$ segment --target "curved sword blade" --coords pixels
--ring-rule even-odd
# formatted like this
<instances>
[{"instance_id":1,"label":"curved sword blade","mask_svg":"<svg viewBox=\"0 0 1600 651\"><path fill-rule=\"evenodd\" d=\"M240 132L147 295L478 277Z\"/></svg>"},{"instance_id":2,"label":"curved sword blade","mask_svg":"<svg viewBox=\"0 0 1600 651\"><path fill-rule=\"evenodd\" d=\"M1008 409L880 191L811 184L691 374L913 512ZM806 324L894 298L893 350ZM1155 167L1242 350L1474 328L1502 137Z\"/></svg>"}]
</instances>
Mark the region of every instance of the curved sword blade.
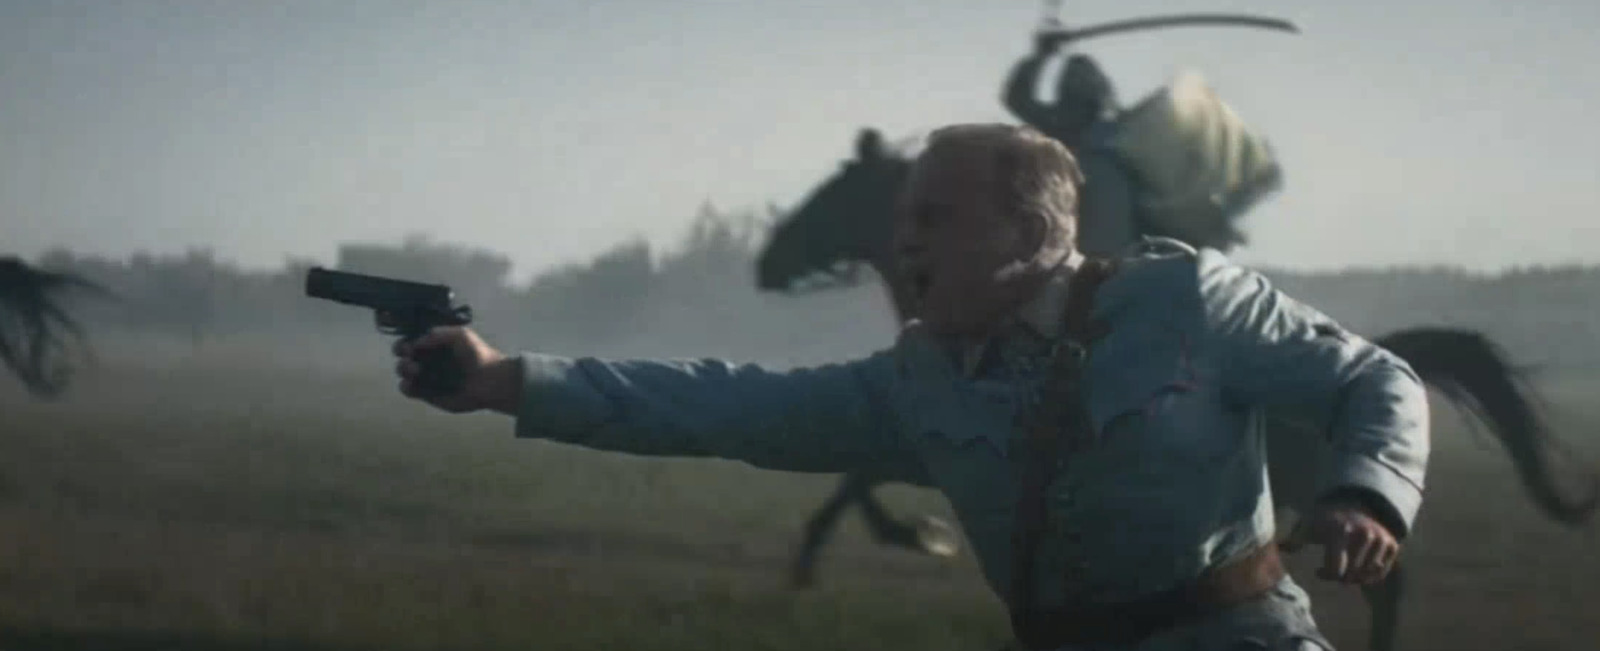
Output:
<instances>
[{"instance_id":1,"label":"curved sword blade","mask_svg":"<svg viewBox=\"0 0 1600 651\"><path fill-rule=\"evenodd\" d=\"M1063 43L1110 34L1123 32L1184 26L1230 26L1262 28L1298 34L1300 30L1296 25L1286 20L1268 17L1245 14L1215 13L1189 13L1120 20L1079 28L1047 29L1043 33L1056 39Z\"/></svg>"}]
</instances>

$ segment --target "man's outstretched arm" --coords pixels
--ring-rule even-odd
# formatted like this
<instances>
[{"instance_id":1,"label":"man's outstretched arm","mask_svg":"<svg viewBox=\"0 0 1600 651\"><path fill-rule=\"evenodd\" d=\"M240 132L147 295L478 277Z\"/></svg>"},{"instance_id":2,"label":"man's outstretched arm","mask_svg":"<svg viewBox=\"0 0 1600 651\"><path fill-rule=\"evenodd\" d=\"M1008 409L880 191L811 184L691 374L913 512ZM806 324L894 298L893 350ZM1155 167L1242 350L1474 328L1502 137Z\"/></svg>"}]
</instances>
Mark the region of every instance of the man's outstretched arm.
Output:
<instances>
[{"instance_id":1,"label":"man's outstretched arm","mask_svg":"<svg viewBox=\"0 0 1600 651\"><path fill-rule=\"evenodd\" d=\"M418 397L409 383L417 369L407 361L417 348L452 346L467 370L468 382L458 396L423 399L443 409L456 412L491 409L514 417L516 435L580 445L594 449L655 456L723 458L771 469L804 472L840 472L860 467L902 464L889 393L893 363L888 352L850 362L785 371L713 360L607 360L528 353L503 356L466 329L444 328L410 345L396 348L401 357L402 392Z\"/></svg>"}]
</instances>

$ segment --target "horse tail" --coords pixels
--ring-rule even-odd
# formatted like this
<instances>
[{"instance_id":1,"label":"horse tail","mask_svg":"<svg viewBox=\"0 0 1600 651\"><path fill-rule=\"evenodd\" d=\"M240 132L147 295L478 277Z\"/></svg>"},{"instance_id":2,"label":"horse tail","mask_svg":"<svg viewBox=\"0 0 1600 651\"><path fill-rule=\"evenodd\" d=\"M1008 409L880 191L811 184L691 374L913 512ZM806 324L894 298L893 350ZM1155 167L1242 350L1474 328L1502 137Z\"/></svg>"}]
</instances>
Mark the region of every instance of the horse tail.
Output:
<instances>
[{"instance_id":1,"label":"horse tail","mask_svg":"<svg viewBox=\"0 0 1600 651\"><path fill-rule=\"evenodd\" d=\"M1509 455L1522 483L1536 504L1552 518L1566 525L1577 525L1589 520L1600 501L1600 481L1593 482L1587 495L1577 500L1564 496L1556 484L1546 449L1553 443L1550 431L1526 386L1522 370L1512 366L1499 346L1478 331L1446 328L1413 328L1388 334L1374 342L1406 360L1425 383L1437 390L1454 405L1483 421Z\"/></svg>"},{"instance_id":2,"label":"horse tail","mask_svg":"<svg viewBox=\"0 0 1600 651\"><path fill-rule=\"evenodd\" d=\"M87 348L88 338L82 327L60 302L67 291L81 291L104 297L113 296L104 286L74 274L36 269L17 257L0 258L0 365L10 370L33 395L43 398L54 398L62 392L72 370L66 360L70 343L79 343Z\"/></svg>"}]
</instances>

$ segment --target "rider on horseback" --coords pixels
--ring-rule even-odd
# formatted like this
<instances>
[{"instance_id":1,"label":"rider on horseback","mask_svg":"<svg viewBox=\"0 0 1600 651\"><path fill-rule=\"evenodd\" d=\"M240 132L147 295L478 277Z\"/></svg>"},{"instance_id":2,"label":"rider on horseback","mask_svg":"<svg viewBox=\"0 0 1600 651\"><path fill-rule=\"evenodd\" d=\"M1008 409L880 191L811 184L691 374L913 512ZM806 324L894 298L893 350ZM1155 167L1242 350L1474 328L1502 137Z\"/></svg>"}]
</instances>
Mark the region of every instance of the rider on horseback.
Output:
<instances>
[{"instance_id":1,"label":"rider on horseback","mask_svg":"<svg viewBox=\"0 0 1600 651\"><path fill-rule=\"evenodd\" d=\"M1014 66L1005 84L1002 100L1007 109L1017 118L1063 143L1076 153L1083 141L1098 135L1103 137L1120 111L1112 82L1092 57L1080 53L1069 56L1057 78L1054 102L1048 103L1039 100L1034 94L1043 69L1059 48L1060 40L1042 32L1034 37L1034 49Z\"/></svg>"},{"instance_id":2,"label":"rider on horseback","mask_svg":"<svg viewBox=\"0 0 1600 651\"><path fill-rule=\"evenodd\" d=\"M1090 255L1108 255L1127 248L1142 234L1133 214L1131 178L1107 147L1121 112L1112 82L1092 57L1079 53L1069 56L1057 78L1054 103L1041 102L1035 95L1040 75L1060 46L1060 40L1047 33L1035 35L1033 51L1014 65L1004 87L1002 103L1018 119L1066 145L1077 159L1087 181L1080 202L1079 246Z\"/></svg>"},{"instance_id":3,"label":"rider on horseback","mask_svg":"<svg viewBox=\"0 0 1600 651\"><path fill-rule=\"evenodd\" d=\"M1033 51L1015 65L1004 87L1002 102L1015 117L1068 146L1087 177L1080 204L1079 246L1087 253L1106 256L1125 249L1143 236L1167 236L1195 245L1228 252L1246 240L1233 223L1259 200L1281 187L1282 174L1270 146L1217 97L1199 76L1186 73L1131 108L1120 108L1112 82L1093 58L1083 54L1069 55L1058 78L1053 104L1036 100L1033 93L1044 66L1070 35L1044 30L1035 35Z\"/></svg>"}]
</instances>

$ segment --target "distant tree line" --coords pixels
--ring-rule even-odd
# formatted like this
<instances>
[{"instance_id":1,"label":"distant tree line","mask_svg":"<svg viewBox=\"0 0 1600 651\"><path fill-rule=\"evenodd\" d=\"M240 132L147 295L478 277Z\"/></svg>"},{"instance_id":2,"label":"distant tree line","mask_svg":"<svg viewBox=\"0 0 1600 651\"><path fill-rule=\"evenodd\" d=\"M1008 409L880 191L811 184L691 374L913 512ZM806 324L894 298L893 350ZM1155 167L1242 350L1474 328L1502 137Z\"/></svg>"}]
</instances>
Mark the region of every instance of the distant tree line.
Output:
<instances>
[{"instance_id":1,"label":"distant tree line","mask_svg":"<svg viewBox=\"0 0 1600 651\"><path fill-rule=\"evenodd\" d=\"M245 338L311 354L358 340L373 348L371 314L303 296L304 273L315 265L451 285L474 309L480 329L511 345L573 353L612 355L720 355L767 362L808 362L851 355L885 345L894 333L883 295L875 286L798 298L761 294L753 286L754 257L764 240L770 213L724 212L706 206L676 249L662 252L639 240L623 242L587 261L547 269L527 282L514 282L510 258L503 253L454 245L415 235L397 244L354 243L340 246L334 260L293 259L274 271L246 271L203 248L174 255L139 254L120 260L54 250L35 261L45 268L79 272L111 289L120 299L77 306L100 337L135 336L200 346ZM1523 362L1553 366L1600 366L1600 266L1529 267L1496 274L1477 274L1450 268L1353 269L1331 274L1264 269L1278 285L1367 335L1420 324L1450 324L1486 330Z\"/></svg>"},{"instance_id":2,"label":"distant tree line","mask_svg":"<svg viewBox=\"0 0 1600 651\"><path fill-rule=\"evenodd\" d=\"M1546 367L1584 369L1600 365L1600 266L1555 266L1531 265L1497 273L1475 273L1449 268L1354 269L1335 273L1309 273L1264 269L1278 286L1324 310L1358 332L1373 334L1413 325L1449 325L1483 330L1509 349L1520 362Z\"/></svg>"}]
</instances>

